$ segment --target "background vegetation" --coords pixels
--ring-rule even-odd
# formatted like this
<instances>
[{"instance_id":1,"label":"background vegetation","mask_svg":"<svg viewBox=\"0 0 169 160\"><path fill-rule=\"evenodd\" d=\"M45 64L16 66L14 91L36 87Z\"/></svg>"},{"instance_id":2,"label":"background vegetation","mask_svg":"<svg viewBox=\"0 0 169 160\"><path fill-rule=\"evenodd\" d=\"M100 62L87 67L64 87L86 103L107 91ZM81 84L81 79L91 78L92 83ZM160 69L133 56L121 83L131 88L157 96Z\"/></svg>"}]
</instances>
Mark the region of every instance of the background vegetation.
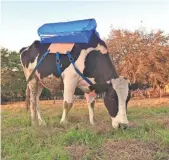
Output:
<instances>
[{"instance_id":1,"label":"background vegetation","mask_svg":"<svg viewBox=\"0 0 169 160\"><path fill-rule=\"evenodd\" d=\"M169 83L169 35L161 31L154 31L147 33L143 28L133 32L126 30L118 30L112 29L106 41L109 51L110 55L116 66L120 74L127 77L133 83L147 84L154 88L164 88L167 83ZM2 96L2 100L6 99L10 100L18 98L25 98L25 90L26 84L22 69L20 62L20 54L14 51L10 51L5 48L1 48L0 53L1 51L1 68ZM50 97L50 93L46 88L43 92L41 97ZM59 97L62 94L58 93Z\"/></svg>"},{"instance_id":2,"label":"background vegetation","mask_svg":"<svg viewBox=\"0 0 169 160\"><path fill-rule=\"evenodd\" d=\"M112 30L107 40L107 44L109 51L112 56L112 58L116 65L120 73L130 79L131 83L135 83L150 84L153 88L160 87L164 87L164 86L169 80L169 35L168 35L161 31L156 31L148 33L145 30L141 29L133 32L125 30Z\"/></svg>"}]
</instances>

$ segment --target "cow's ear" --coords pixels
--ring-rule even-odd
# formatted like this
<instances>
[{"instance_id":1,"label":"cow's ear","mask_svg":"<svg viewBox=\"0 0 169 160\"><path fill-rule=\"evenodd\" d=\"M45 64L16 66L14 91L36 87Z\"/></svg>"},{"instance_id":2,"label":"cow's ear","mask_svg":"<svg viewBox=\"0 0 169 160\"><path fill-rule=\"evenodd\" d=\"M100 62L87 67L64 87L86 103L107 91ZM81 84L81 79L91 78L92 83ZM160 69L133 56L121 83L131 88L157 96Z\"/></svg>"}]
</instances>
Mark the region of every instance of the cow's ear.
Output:
<instances>
[{"instance_id":1,"label":"cow's ear","mask_svg":"<svg viewBox=\"0 0 169 160\"><path fill-rule=\"evenodd\" d=\"M132 91L130 90L135 90L136 89L136 85L134 84L129 83L129 90Z\"/></svg>"}]
</instances>

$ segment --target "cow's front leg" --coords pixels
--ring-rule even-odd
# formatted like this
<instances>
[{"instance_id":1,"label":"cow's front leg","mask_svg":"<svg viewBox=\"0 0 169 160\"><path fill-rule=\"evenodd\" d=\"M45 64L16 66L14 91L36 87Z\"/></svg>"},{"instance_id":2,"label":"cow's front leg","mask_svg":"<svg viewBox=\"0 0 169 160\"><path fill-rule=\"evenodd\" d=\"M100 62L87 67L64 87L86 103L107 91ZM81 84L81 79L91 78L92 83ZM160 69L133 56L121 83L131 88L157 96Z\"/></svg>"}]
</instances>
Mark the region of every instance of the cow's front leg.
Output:
<instances>
[{"instance_id":1,"label":"cow's front leg","mask_svg":"<svg viewBox=\"0 0 169 160\"><path fill-rule=\"evenodd\" d=\"M87 101L89 112L89 119L91 124L94 125L94 109L95 101L95 97L90 94L85 94L85 95Z\"/></svg>"},{"instance_id":2,"label":"cow's front leg","mask_svg":"<svg viewBox=\"0 0 169 160\"><path fill-rule=\"evenodd\" d=\"M73 103L69 103L65 101L64 102L63 106L63 110L62 117L60 123L67 123L68 121L68 113L72 107Z\"/></svg>"},{"instance_id":3,"label":"cow's front leg","mask_svg":"<svg viewBox=\"0 0 169 160\"><path fill-rule=\"evenodd\" d=\"M73 103L73 101L75 89L77 85L77 81L78 81L76 77L70 77L72 78L68 77L70 78L65 78L64 81L64 95L63 110L62 117L60 123L67 123L68 119L68 113L72 107Z\"/></svg>"}]
</instances>

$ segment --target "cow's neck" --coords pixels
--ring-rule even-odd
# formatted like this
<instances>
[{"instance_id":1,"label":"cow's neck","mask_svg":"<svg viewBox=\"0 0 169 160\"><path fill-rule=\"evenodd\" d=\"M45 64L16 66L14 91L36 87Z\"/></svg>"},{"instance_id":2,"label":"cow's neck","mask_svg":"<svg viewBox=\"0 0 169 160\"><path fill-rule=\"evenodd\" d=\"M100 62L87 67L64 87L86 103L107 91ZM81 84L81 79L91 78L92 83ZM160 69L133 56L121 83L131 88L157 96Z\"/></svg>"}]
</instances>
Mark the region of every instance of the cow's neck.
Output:
<instances>
[{"instance_id":1,"label":"cow's neck","mask_svg":"<svg viewBox=\"0 0 169 160\"><path fill-rule=\"evenodd\" d=\"M108 54L104 54L104 55L99 52L95 51L91 51L91 53L87 55L85 62L85 67L84 72L83 72L86 77L93 78L95 79L96 83L103 84L112 79L118 78L119 77L115 68L111 61L109 56Z\"/></svg>"}]
</instances>

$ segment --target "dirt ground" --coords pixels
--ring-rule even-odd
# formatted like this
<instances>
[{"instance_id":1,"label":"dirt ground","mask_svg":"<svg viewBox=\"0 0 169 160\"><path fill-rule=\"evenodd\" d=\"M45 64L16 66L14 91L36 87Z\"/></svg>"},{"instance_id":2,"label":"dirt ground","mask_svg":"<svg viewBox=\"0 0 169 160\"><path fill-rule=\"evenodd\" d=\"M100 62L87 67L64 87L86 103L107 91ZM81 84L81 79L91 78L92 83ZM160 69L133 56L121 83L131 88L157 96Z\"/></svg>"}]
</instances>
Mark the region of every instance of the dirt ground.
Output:
<instances>
[{"instance_id":1,"label":"dirt ground","mask_svg":"<svg viewBox=\"0 0 169 160\"><path fill-rule=\"evenodd\" d=\"M131 99L129 102L128 107L158 107L162 105L167 106L169 107L169 97L165 97L166 98L152 98L148 99L150 98L142 99ZM42 100L39 102L43 105L48 104L46 105L50 105L51 103L52 107L54 105L60 105L58 106L62 105L63 101L61 100L56 100L54 104L54 100ZM25 102L21 101L22 102L12 102L2 106L6 107L4 108L8 107L10 109L12 107L25 107ZM74 103L74 107L78 107L80 108L86 106L86 100L82 99L78 99L80 100L75 100ZM103 107L103 100L99 99L100 100L96 100L96 106L99 107Z\"/></svg>"}]
</instances>

